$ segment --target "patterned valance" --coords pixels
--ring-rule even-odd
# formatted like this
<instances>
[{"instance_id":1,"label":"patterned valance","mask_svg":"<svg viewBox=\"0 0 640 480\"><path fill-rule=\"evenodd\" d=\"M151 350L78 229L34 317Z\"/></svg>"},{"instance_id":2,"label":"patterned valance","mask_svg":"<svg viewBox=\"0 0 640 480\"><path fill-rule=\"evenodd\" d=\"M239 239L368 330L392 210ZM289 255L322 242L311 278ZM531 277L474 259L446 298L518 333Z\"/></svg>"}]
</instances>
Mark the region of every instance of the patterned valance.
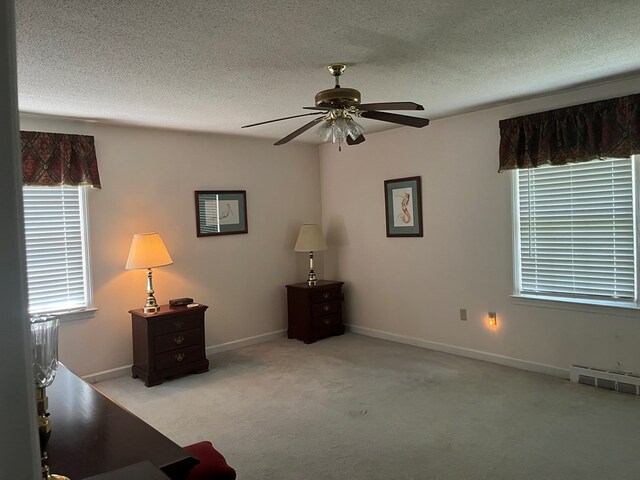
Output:
<instances>
[{"instance_id":1,"label":"patterned valance","mask_svg":"<svg viewBox=\"0 0 640 480\"><path fill-rule=\"evenodd\" d=\"M22 151L22 169L24 185L43 186L70 185L74 186L89 185L97 188L101 188L93 136L38 132L30 131L21 131Z\"/></svg>"},{"instance_id":2,"label":"patterned valance","mask_svg":"<svg viewBox=\"0 0 640 480\"><path fill-rule=\"evenodd\" d=\"M640 94L626 96L503 120L499 122L501 138L499 154L500 160L499 171L510 169L535 167L547 164L556 165L607 158L627 158L640 152Z\"/></svg>"}]
</instances>

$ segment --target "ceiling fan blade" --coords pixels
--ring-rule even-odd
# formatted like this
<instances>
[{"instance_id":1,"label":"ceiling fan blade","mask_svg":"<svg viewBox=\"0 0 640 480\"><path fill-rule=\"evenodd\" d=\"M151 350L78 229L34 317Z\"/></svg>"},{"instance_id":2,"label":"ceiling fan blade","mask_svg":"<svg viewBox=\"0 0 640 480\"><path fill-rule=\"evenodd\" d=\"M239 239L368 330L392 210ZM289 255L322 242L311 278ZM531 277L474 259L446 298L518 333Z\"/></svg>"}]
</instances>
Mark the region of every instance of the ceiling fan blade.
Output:
<instances>
[{"instance_id":1,"label":"ceiling fan blade","mask_svg":"<svg viewBox=\"0 0 640 480\"><path fill-rule=\"evenodd\" d=\"M284 120L295 118L312 115L318 115L324 112L316 112L314 113L309 113L297 115L286 117L276 119L257 123L247 125L240 127L243 128L253 127L256 126L271 123Z\"/></svg>"},{"instance_id":2,"label":"ceiling fan blade","mask_svg":"<svg viewBox=\"0 0 640 480\"><path fill-rule=\"evenodd\" d=\"M325 112L327 112L332 109L329 107L302 107L303 109L312 110L321 110Z\"/></svg>"},{"instance_id":3,"label":"ceiling fan blade","mask_svg":"<svg viewBox=\"0 0 640 480\"><path fill-rule=\"evenodd\" d=\"M281 145L286 143L290 141L299 135L303 133L315 125L324 120L324 117L319 117L309 122L280 140L273 144L276 145Z\"/></svg>"},{"instance_id":4,"label":"ceiling fan blade","mask_svg":"<svg viewBox=\"0 0 640 480\"><path fill-rule=\"evenodd\" d=\"M414 102L382 102L380 103L369 103L357 105L358 109L363 111L380 110L424 110L423 106Z\"/></svg>"},{"instance_id":5,"label":"ceiling fan blade","mask_svg":"<svg viewBox=\"0 0 640 480\"><path fill-rule=\"evenodd\" d=\"M357 145L365 141L366 140L363 134L361 134L355 139L353 139L349 136L347 136L347 140L346 140L348 145Z\"/></svg>"},{"instance_id":6,"label":"ceiling fan blade","mask_svg":"<svg viewBox=\"0 0 640 480\"><path fill-rule=\"evenodd\" d=\"M361 117L373 119L397 124L419 128L429 125L429 119L389 113L376 111L365 111L361 113Z\"/></svg>"}]
</instances>

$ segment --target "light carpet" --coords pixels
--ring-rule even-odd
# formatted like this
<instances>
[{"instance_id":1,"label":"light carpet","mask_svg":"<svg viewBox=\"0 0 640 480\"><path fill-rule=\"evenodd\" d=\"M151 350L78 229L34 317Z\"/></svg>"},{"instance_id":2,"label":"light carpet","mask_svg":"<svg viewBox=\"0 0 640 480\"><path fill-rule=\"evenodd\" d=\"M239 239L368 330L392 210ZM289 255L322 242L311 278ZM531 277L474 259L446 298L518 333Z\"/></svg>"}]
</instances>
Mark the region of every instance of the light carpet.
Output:
<instances>
[{"instance_id":1,"label":"light carpet","mask_svg":"<svg viewBox=\"0 0 640 480\"><path fill-rule=\"evenodd\" d=\"M98 383L96 387L179 444L185 445L206 439L211 440L238 472L238 480L277 479L281 480L328 479L510 479L640 479L640 397L597 389L549 376L348 333L307 345L295 340L280 339L211 356L209 373L178 378L148 389L141 380L124 377Z\"/></svg>"}]
</instances>

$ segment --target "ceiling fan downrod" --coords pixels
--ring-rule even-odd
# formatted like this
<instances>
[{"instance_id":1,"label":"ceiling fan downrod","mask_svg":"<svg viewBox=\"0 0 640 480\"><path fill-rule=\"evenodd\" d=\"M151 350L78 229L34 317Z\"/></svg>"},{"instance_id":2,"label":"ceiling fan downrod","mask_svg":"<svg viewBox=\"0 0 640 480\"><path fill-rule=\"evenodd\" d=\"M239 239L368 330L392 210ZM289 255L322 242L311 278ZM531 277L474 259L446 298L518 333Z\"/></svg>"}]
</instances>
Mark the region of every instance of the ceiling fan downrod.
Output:
<instances>
[{"instance_id":1,"label":"ceiling fan downrod","mask_svg":"<svg viewBox=\"0 0 640 480\"><path fill-rule=\"evenodd\" d=\"M331 64L326 67L335 78L335 88L340 88L339 82L339 78L346 69L346 65L344 64Z\"/></svg>"}]
</instances>

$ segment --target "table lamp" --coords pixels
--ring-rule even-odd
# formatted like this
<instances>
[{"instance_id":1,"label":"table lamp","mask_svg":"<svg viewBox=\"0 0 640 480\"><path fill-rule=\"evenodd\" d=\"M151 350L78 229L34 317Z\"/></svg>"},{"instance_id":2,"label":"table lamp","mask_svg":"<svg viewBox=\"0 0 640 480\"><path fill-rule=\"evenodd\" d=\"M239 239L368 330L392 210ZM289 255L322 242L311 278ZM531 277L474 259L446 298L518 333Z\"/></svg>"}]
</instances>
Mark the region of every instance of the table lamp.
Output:
<instances>
[{"instance_id":1,"label":"table lamp","mask_svg":"<svg viewBox=\"0 0 640 480\"><path fill-rule=\"evenodd\" d=\"M147 269L147 298L146 303L143 309L144 313L154 313L158 311L159 307L154 296L152 280L152 268L164 266L172 264L173 262L159 234L152 231L152 233L145 233L135 234L132 241L126 266L126 270L135 269Z\"/></svg>"},{"instance_id":2,"label":"table lamp","mask_svg":"<svg viewBox=\"0 0 640 480\"><path fill-rule=\"evenodd\" d=\"M309 266L308 285L313 286L317 285L317 277L314 270L313 259L313 251L323 251L328 249L327 245L320 226L316 224L302 224L294 249L296 252L309 252Z\"/></svg>"},{"instance_id":3,"label":"table lamp","mask_svg":"<svg viewBox=\"0 0 640 480\"><path fill-rule=\"evenodd\" d=\"M58 331L59 319L52 315L35 315L30 319L33 362L33 374L36 391L37 413L37 421L39 433L42 478L50 480L69 480L68 477L51 473L47 463L48 458L47 447L51 432L51 423L48 411L48 399L45 388L51 385L56 375L58 364Z\"/></svg>"}]
</instances>

